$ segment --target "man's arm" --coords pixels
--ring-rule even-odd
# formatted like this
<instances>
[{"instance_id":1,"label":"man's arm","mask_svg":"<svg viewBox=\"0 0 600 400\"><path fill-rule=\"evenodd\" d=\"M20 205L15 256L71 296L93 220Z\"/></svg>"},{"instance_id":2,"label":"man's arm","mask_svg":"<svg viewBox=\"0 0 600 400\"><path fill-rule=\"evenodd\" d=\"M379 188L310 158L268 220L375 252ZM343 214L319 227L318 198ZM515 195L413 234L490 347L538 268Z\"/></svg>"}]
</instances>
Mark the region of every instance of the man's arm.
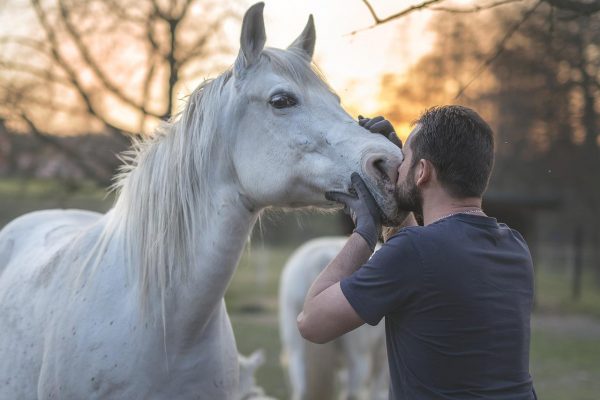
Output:
<instances>
[{"instance_id":1,"label":"man's arm","mask_svg":"<svg viewBox=\"0 0 600 400\"><path fill-rule=\"evenodd\" d=\"M297 318L298 327L302 336L307 340L317 343L325 343L361 326L365 323L345 297L340 286L340 280L352 274L367 262L371 254L368 244L360 234L353 233L341 251L320 274L312 284L306 296L303 310ZM394 234L400 228L418 225L412 213L410 213L400 226L393 229Z\"/></svg>"},{"instance_id":2,"label":"man's arm","mask_svg":"<svg viewBox=\"0 0 600 400\"><path fill-rule=\"evenodd\" d=\"M352 184L358 196L354 197L341 193L330 192L326 194L327 198L344 204L346 212L350 214L356 227L353 233L342 250L321 273L313 283L306 296L303 311L298 315L297 324L301 335L307 340L318 343L324 343L334 339L360 326L365 323L350 304L341 289L340 281L355 272L367 261L374 250L381 228L379 209L361 178L356 173L351 176ZM381 134L402 149L402 144L396 134L392 125L382 117L370 119L359 116L359 124L371 132ZM415 224L412 212L407 220L410 225Z\"/></svg>"},{"instance_id":3,"label":"man's arm","mask_svg":"<svg viewBox=\"0 0 600 400\"><path fill-rule=\"evenodd\" d=\"M354 272L370 258L371 250L363 237L357 233L353 233L341 251L320 274L312 285L306 297L303 310L299 315L297 320L299 331L304 338L314 343L324 343L334 339L364 324L364 322L350 304L341 290L340 281Z\"/></svg>"},{"instance_id":4,"label":"man's arm","mask_svg":"<svg viewBox=\"0 0 600 400\"><path fill-rule=\"evenodd\" d=\"M351 177L352 186L355 191L356 195L337 192L329 192L325 194L327 198L344 204L344 209L352 218L355 225L355 230L342 250L318 277L310 288L305 300L304 308L297 320L299 330L302 336L308 340L319 343L325 343L359 326L364 323L350 304L341 290L339 281L354 272L367 261L374 250L381 230L380 213L377 205L362 179L357 173L353 173Z\"/></svg>"}]
</instances>

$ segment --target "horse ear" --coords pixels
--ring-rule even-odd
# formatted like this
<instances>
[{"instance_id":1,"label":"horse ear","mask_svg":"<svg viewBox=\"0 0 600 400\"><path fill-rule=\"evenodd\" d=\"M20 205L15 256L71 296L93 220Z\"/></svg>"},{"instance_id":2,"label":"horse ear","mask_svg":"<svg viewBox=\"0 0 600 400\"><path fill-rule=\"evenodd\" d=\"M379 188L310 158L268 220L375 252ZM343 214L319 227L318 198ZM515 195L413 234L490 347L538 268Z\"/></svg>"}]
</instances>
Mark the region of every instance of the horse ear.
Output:
<instances>
[{"instance_id":1,"label":"horse ear","mask_svg":"<svg viewBox=\"0 0 600 400\"><path fill-rule=\"evenodd\" d=\"M235 63L235 70L239 73L257 61L264 47L266 40L266 35L263 16L264 2L259 2L250 7L246 12L243 19L240 42L240 51Z\"/></svg>"},{"instance_id":2,"label":"horse ear","mask_svg":"<svg viewBox=\"0 0 600 400\"><path fill-rule=\"evenodd\" d=\"M288 47L288 50L294 49L298 49L302 51L307 55L309 59L312 59L314 51L316 38L316 33L313 16L311 14L305 27L299 37L295 39L293 43Z\"/></svg>"}]
</instances>

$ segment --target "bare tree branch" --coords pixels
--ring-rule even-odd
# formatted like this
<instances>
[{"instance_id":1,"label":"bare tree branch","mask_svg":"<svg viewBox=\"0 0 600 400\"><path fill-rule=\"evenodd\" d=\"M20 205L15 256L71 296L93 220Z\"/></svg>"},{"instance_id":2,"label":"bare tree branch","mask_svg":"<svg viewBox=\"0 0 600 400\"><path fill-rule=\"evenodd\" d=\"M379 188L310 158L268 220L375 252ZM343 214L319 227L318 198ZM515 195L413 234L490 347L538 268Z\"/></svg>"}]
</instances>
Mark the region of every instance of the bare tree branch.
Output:
<instances>
[{"instance_id":1,"label":"bare tree branch","mask_svg":"<svg viewBox=\"0 0 600 400\"><path fill-rule=\"evenodd\" d=\"M183 20L187 15L188 12L191 7L191 5L194 0L185 0L185 3L184 1L182 9L179 13L178 18L179 20Z\"/></svg>"},{"instance_id":2,"label":"bare tree branch","mask_svg":"<svg viewBox=\"0 0 600 400\"><path fill-rule=\"evenodd\" d=\"M373 25L350 32L350 36L360 32L371 29L377 26L405 16L415 11L426 9L437 11L455 13L473 13L512 3L523 2L527 0L499 0L495 2L484 5L477 5L467 8L443 7L444 6L430 7L434 4L445 0L428 0L416 5L411 6L387 17L383 18L379 17L368 0L362 0L369 11L375 22ZM562 10L574 12L581 15L590 15L600 11L600 0L583 1L573 0L542 0L544 3Z\"/></svg>"},{"instance_id":3,"label":"bare tree branch","mask_svg":"<svg viewBox=\"0 0 600 400\"><path fill-rule=\"evenodd\" d=\"M175 87L176 84L179 79L179 67L175 55L177 44L177 28L180 20L169 20L169 47L166 56L167 64L169 68L168 85L168 93L167 106L165 112L162 117L164 119L169 119L173 110L173 106Z\"/></svg>"},{"instance_id":4,"label":"bare tree branch","mask_svg":"<svg viewBox=\"0 0 600 400\"><path fill-rule=\"evenodd\" d=\"M146 28L146 35L144 39L147 39L151 49L152 49L152 53L157 53L164 57L164 54L160 50L160 46L157 40L155 31L154 26L156 14L151 14L147 19L144 24Z\"/></svg>"},{"instance_id":5,"label":"bare tree branch","mask_svg":"<svg viewBox=\"0 0 600 400\"><path fill-rule=\"evenodd\" d=\"M407 8L397 13L391 15L387 17L383 18L378 17L372 6L368 0L362 0L365 5L368 9L372 16L375 22L374 24L368 27L351 32L350 35L353 35L359 32L366 30L371 29L376 26L386 23L390 21L398 18L403 17L413 12L428 8L431 5L445 0L428 0L416 5Z\"/></svg>"},{"instance_id":6,"label":"bare tree branch","mask_svg":"<svg viewBox=\"0 0 600 400\"><path fill-rule=\"evenodd\" d=\"M222 25L224 20L230 18L239 18L239 14L234 11L227 9L222 13L211 23L204 27L202 35L198 36L195 42L185 48L179 46L176 56L179 68L183 67L186 63L199 56L205 54L206 50L205 46L211 38L209 33L217 30L220 25ZM225 47L221 47L220 50L224 52L230 50Z\"/></svg>"},{"instance_id":7,"label":"bare tree branch","mask_svg":"<svg viewBox=\"0 0 600 400\"><path fill-rule=\"evenodd\" d=\"M144 102L148 101L149 97L150 89L155 70L155 65L154 58L150 57L148 60L148 66L143 86L142 98ZM146 119L144 114L140 115L140 120L139 129L140 133L143 133L145 129L145 121Z\"/></svg>"},{"instance_id":8,"label":"bare tree branch","mask_svg":"<svg viewBox=\"0 0 600 400\"><path fill-rule=\"evenodd\" d=\"M205 77L208 71L205 65L199 66L194 66L194 68L186 68L181 71L185 72L181 75L187 80L195 80L199 78ZM232 50L226 46L218 47L214 49L223 53ZM186 60L186 64L181 64L183 69L183 65L189 65L188 62L192 61L192 59ZM195 56L198 56L202 53L198 52L199 53L195 53ZM226 68L228 66L223 64L222 68Z\"/></svg>"},{"instance_id":9,"label":"bare tree branch","mask_svg":"<svg viewBox=\"0 0 600 400\"><path fill-rule=\"evenodd\" d=\"M90 96L80 83L76 72L63 57L60 52L58 42L54 31L51 27L46 15L41 5L39 0L31 0L39 22L43 29L50 45L51 53L52 57L66 74L69 80L78 93L85 104L89 113L103 123L114 136L119 138L121 141L125 140L122 135L126 131L115 126L107 121L95 108Z\"/></svg>"},{"instance_id":10,"label":"bare tree branch","mask_svg":"<svg viewBox=\"0 0 600 400\"><path fill-rule=\"evenodd\" d=\"M97 170L97 168L92 167L87 163L85 158L78 152L64 145L52 135L43 133L27 115L25 112L21 111L20 116L30 129L30 131L35 137L58 150L64 154L83 171L86 176L92 179L100 185L103 186L110 184L110 173L102 173Z\"/></svg>"},{"instance_id":11,"label":"bare tree branch","mask_svg":"<svg viewBox=\"0 0 600 400\"><path fill-rule=\"evenodd\" d=\"M0 67L6 71L10 71L24 73L44 80L50 83L55 83L60 84L64 86L71 86L70 80L64 78L58 75L52 73L50 69L38 68L26 63L16 62L10 61L0 60Z\"/></svg>"},{"instance_id":12,"label":"bare tree branch","mask_svg":"<svg viewBox=\"0 0 600 400\"><path fill-rule=\"evenodd\" d=\"M143 103L139 103L128 96L114 84L107 77L97 63L93 58L88 50L87 46L82 41L81 36L71 21L69 12L65 5L63 0L58 1L62 20L78 50L86 64L93 72L105 88L125 103L139 109L143 114L152 116L158 118L162 117L160 115L146 109Z\"/></svg>"},{"instance_id":13,"label":"bare tree branch","mask_svg":"<svg viewBox=\"0 0 600 400\"><path fill-rule=\"evenodd\" d=\"M121 20L138 23L143 24L147 21L147 18L143 18L132 14L128 12L126 8L122 6L121 2L114 0L103 0L111 9Z\"/></svg>"},{"instance_id":14,"label":"bare tree branch","mask_svg":"<svg viewBox=\"0 0 600 400\"><path fill-rule=\"evenodd\" d=\"M423 9L428 7L433 4L438 3L445 0L428 0L416 5L411 6L401 11L384 18L379 18L376 14L373 8L367 0L362 0L363 2L368 8L376 23L376 25L385 23L392 20L405 16L415 11Z\"/></svg>"},{"instance_id":15,"label":"bare tree branch","mask_svg":"<svg viewBox=\"0 0 600 400\"><path fill-rule=\"evenodd\" d=\"M596 0L588 1L566 0L544 0L546 3L559 9L576 12L576 13L584 15L590 15L599 11L600 11L600 1Z\"/></svg>"},{"instance_id":16,"label":"bare tree branch","mask_svg":"<svg viewBox=\"0 0 600 400\"><path fill-rule=\"evenodd\" d=\"M171 16L166 13L162 10L161 9L157 1L155 0L151 0L151 3L153 8L153 12L162 19L166 21L168 21L169 20Z\"/></svg>"},{"instance_id":17,"label":"bare tree branch","mask_svg":"<svg viewBox=\"0 0 600 400\"><path fill-rule=\"evenodd\" d=\"M203 10L212 15L204 15L202 26L192 23L190 15L197 0L174 0L169 2L162 0L90 0L81 2L69 0L29 0L25 2L37 19L32 38L15 35L0 35L0 48L5 56L0 58L0 96L20 95L17 103L41 129L51 130L56 121L51 118L45 120L35 113L46 113L50 110L78 116L76 122L80 123L82 114L97 127L96 122L101 123L100 128L128 143L125 133L131 135L128 129L144 128L144 124L155 118L168 118L173 111L179 85L192 66L190 62L213 52L220 52L222 48L211 45L224 21L223 15L237 15L231 6L224 6L216 0L205 0ZM123 62L128 46L117 44L110 48L94 46L104 34L111 38L123 35L142 50L143 62L136 67L136 87L130 89L119 76L110 73L117 67L116 62ZM3 115L25 124L15 109L11 109L0 102ZM118 114L108 107L114 101L124 106L127 113ZM157 98L154 89L161 90Z\"/></svg>"},{"instance_id":18,"label":"bare tree branch","mask_svg":"<svg viewBox=\"0 0 600 400\"><path fill-rule=\"evenodd\" d=\"M81 114L82 115L88 115L86 109L58 101L52 98L41 98L38 94L29 95L30 92L34 92L37 86L33 84L16 86L13 84L7 84L0 83L0 87L2 91L3 96L0 102L7 104L9 104L14 107L21 108L20 104L26 103L28 105L33 105L51 111L67 113L73 115Z\"/></svg>"},{"instance_id":19,"label":"bare tree branch","mask_svg":"<svg viewBox=\"0 0 600 400\"><path fill-rule=\"evenodd\" d=\"M47 55L47 48L44 42L27 37L23 36L8 35L0 37L0 44L5 44L14 43L38 51L40 54Z\"/></svg>"},{"instance_id":20,"label":"bare tree branch","mask_svg":"<svg viewBox=\"0 0 600 400\"><path fill-rule=\"evenodd\" d=\"M540 0L526 11L523 14L520 20L515 23L505 34L497 44L494 53L483 62L469 81L459 89L454 99L458 99L465 91L497 58L505 49L506 44L514 34L518 31L521 26L545 0Z\"/></svg>"},{"instance_id":21,"label":"bare tree branch","mask_svg":"<svg viewBox=\"0 0 600 400\"><path fill-rule=\"evenodd\" d=\"M481 11L488 10L501 6L513 3L520 3L526 0L502 0L495 2L482 5L476 5L471 7L465 8L456 8L439 6L430 8L433 11L462 14L471 13L476 13Z\"/></svg>"}]
</instances>

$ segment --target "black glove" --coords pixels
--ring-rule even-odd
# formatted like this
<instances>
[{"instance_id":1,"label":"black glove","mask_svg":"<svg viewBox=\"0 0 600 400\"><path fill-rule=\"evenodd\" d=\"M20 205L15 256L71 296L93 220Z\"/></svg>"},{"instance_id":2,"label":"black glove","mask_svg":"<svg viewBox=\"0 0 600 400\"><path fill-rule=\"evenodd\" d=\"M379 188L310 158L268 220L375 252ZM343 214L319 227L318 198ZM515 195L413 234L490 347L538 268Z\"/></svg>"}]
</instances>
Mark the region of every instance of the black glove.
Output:
<instances>
[{"instance_id":1,"label":"black glove","mask_svg":"<svg viewBox=\"0 0 600 400\"><path fill-rule=\"evenodd\" d=\"M394 128L391 123L382 116L378 116L374 118L365 118L361 115L358 115L358 121L359 125L373 133L381 134L393 143L400 148L402 148L402 143L396 134Z\"/></svg>"},{"instance_id":2,"label":"black glove","mask_svg":"<svg viewBox=\"0 0 600 400\"><path fill-rule=\"evenodd\" d=\"M344 212L350 215L355 225L354 231L363 237L373 252L381 231L381 216L379 208L373 197L366 187L366 185L358 173L353 173L351 176L352 187L355 191L357 195L351 195L339 192L326 192L325 197L329 200L335 201L344 204Z\"/></svg>"}]
</instances>

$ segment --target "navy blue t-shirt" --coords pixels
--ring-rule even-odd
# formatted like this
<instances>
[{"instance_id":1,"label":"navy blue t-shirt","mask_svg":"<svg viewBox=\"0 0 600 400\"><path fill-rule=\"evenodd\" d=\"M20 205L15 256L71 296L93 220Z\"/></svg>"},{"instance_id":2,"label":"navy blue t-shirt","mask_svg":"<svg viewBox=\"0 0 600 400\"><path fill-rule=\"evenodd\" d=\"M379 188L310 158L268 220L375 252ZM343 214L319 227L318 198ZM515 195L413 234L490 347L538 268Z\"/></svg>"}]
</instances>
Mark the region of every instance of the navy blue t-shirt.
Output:
<instances>
[{"instance_id":1,"label":"navy blue t-shirt","mask_svg":"<svg viewBox=\"0 0 600 400\"><path fill-rule=\"evenodd\" d=\"M527 400L534 399L532 380L529 373L530 317L533 299L533 268L529 250L522 236L516 231L490 217L458 214L423 227L404 228L391 238L355 273L341 281L341 289L351 305L365 322L375 326L384 316L391 380L390 399L496 399Z\"/></svg>"}]
</instances>

